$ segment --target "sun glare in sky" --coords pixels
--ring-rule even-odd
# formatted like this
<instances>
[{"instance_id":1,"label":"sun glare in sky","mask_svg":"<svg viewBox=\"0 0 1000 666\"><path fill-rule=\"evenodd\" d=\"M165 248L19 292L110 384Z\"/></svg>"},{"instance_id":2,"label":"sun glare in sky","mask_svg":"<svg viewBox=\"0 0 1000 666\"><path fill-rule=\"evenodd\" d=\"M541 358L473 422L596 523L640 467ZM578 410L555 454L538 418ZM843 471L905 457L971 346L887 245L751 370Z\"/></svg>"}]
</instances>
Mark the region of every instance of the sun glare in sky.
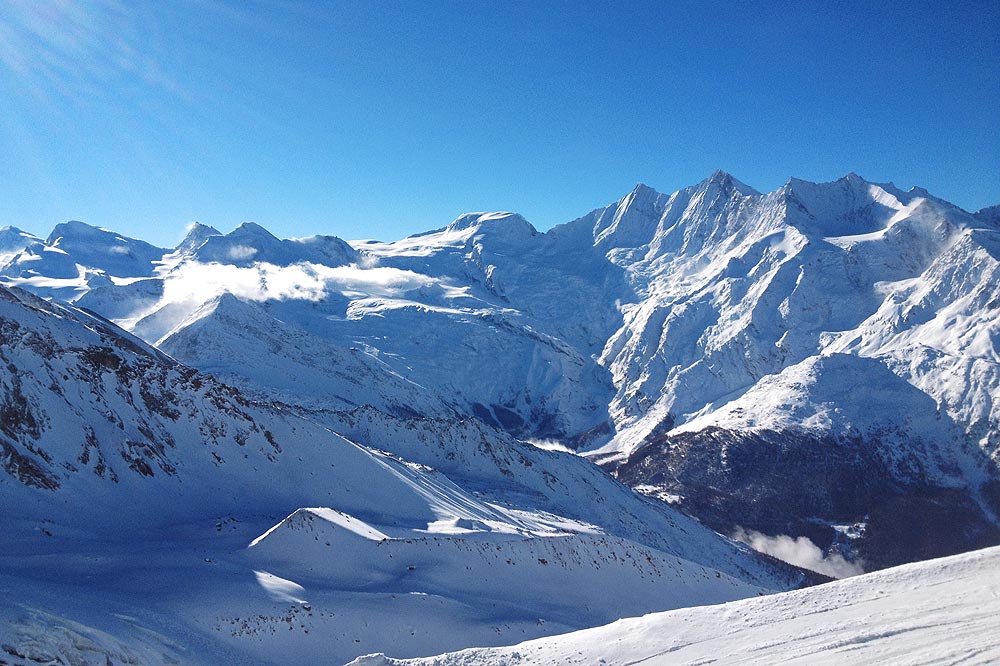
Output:
<instances>
[{"instance_id":1,"label":"sun glare in sky","mask_svg":"<svg viewBox=\"0 0 1000 666\"><path fill-rule=\"evenodd\" d=\"M8 16L0 25L0 55L5 69L17 79L22 94L39 98L40 102L60 107L67 104L70 110L101 100L114 86L132 78L144 86L159 87L178 92L176 85L164 76L157 60L157 47L163 40L156 30L160 22L151 10L136 3L109 1L93 2L81 1L37 2L29 0L12 0L7 7Z\"/></svg>"}]
</instances>

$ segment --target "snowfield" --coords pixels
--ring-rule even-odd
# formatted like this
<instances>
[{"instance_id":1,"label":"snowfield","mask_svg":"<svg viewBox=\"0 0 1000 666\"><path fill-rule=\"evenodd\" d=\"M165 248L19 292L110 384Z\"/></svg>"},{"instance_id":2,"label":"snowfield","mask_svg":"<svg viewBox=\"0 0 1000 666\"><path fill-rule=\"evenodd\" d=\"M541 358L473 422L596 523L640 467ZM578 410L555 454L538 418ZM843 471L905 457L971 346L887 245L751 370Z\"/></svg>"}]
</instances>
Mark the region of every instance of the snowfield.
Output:
<instances>
[{"instance_id":1,"label":"snowfield","mask_svg":"<svg viewBox=\"0 0 1000 666\"><path fill-rule=\"evenodd\" d=\"M653 666L709 664L758 665L794 664L843 666L848 664L917 665L945 664L984 665L1000 663L1000 547L885 570L798 591L718 605L684 609L621 620L602 627L526 642L511 647L468 650L425 659L401 660L373 654L353 661L351 666L491 666L588 664Z\"/></svg>"}]
</instances>

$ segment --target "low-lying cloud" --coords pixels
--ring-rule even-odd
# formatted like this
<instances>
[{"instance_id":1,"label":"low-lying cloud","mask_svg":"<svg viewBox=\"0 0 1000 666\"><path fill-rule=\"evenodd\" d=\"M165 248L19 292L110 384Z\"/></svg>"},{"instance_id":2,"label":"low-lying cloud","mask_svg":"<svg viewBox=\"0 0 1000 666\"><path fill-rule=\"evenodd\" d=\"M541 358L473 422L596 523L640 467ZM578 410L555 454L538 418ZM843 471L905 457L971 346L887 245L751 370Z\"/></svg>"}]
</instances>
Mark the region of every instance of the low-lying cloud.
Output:
<instances>
[{"instance_id":1,"label":"low-lying cloud","mask_svg":"<svg viewBox=\"0 0 1000 666\"><path fill-rule=\"evenodd\" d=\"M236 245L229 248L227 252L228 258L232 260L242 260L251 258L257 253L257 249L253 247L245 245Z\"/></svg>"},{"instance_id":2,"label":"low-lying cloud","mask_svg":"<svg viewBox=\"0 0 1000 666\"><path fill-rule=\"evenodd\" d=\"M191 261L165 278L163 303L203 302L226 291L242 299L257 301L292 299L318 301L327 297L328 292L335 291L352 298L362 298L372 296L393 298L430 283L428 278L407 270L387 267L364 269L354 266L330 267L312 264L296 264L289 266L279 266L267 263L257 263L248 267L214 263L205 264Z\"/></svg>"},{"instance_id":3,"label":"low-lying cloud","mask_svg":"<svg viewBox=\"0 0 1000 666\"><path fill-rule=\"evenodd\" d=\"M864 573L862 562L850 562L838 553L826 554L807 537L803 536L795 538L785 535L770 536L756 531L738 528L731 537L746 544L755 550L800 567L835 578L844 578Z\"/></svg>"},{"instance_id":4,"label":"low-lying cloud","mask_svg":"<svg viewBox=\"0 0 1000 666\"><path fill-rule=\"evenodd\" d=\"M526 439L525 442L537 448L548 451L556 451L574 454L576 454L575 450L565 445L560 441L552 439Z\"/></svg>"}]
</instances>

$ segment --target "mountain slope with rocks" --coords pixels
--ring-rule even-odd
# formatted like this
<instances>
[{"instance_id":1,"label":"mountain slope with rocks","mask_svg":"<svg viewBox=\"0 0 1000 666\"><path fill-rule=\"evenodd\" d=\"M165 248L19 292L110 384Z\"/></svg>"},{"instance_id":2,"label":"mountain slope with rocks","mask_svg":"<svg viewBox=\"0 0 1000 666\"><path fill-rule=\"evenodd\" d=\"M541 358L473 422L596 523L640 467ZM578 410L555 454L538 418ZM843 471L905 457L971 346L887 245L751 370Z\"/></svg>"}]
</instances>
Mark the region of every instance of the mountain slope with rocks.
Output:
<instances>
[{"instance_id":1,"label":"mountain slope with rocks","mask_svg":"<svg viewBox=\"0 0 1000 666\"><path fill-rule=\"evenodd\" d=\"M451 445L477 461L475 489L467 489L438 469L350 440L289 405L254 399L172 358L93 313L42 299L22 290L0 287L0 503L0 589L0 646L8 663L314 663L321 658L344 661L379 648L413 656L482 644L501 644L599 624L625 615L740 598L800 586L816 579L726 539L675 510L637 495L576 455L546 452L467 422L456 425L482 447ZM369 432L392 432L374 416L353 413ZM423 436L441 444L443 433L430 427ZM352 435L371 442L358 425Z\"/></svg>"}]
</instances>

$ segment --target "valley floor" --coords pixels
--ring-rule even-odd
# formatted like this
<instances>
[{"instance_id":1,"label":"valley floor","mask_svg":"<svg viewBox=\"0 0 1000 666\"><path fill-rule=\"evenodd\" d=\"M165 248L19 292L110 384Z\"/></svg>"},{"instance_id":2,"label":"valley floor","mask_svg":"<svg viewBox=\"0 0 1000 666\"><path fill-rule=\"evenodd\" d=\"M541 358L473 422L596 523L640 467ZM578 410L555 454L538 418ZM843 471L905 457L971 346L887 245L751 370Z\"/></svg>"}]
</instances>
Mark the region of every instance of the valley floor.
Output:
<instances>
[{"instance_id":1,"label":"valley floor","mask_svg":"<svg viewBox=\"0 0 1000 666\"><path fill-rule=\"evenodd\" d=\"M674 665L875 664L961 664L965 666L1000 663L1000 546L971 553L893 568L798 591L717 605L683 609L622 620L597 628L529 641L510 647L473 649L425 659L400 661L379 655L359 658L353 666L423 665L432 666L508 666L533 664Z\"/></svg>"}]
</instances>

